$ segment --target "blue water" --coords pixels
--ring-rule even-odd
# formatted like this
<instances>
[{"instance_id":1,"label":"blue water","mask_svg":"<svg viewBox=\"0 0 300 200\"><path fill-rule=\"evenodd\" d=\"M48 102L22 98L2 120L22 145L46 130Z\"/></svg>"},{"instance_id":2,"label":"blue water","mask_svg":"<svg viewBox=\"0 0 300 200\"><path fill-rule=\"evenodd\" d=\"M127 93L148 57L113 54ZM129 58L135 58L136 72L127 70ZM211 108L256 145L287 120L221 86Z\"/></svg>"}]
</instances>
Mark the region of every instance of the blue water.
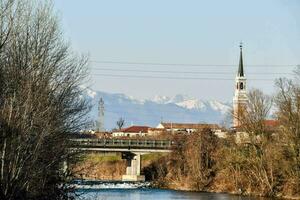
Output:
<instances>
[{"instance_id":1,"label":"blue water","mask_svg":"<svg viewBox=\"0 0 300 200\"><path fill-rule=\"evenodd\" d=\"M247 197L243 197L234 195L199 192L189 192L159 189L149 188L149 184L145 183L137 183L107 182L81 182L76 184L77 190L77 194L79 194L78 200L209 200L213 199L220 200L251 200L256 198Z\"/></svg>"},{"instance_id":2,"label":"blue water","mask_svg":"<svg viewBox=\"0 0 300 200\"><path fill-rule=\"evenodd\" d=\"M151 189L100 189L80 190L81 194L82 194L80 198L84 200L209 200L213 199L218 200L238 200L255 199L248 197L242 197L233 195L223 194L219 194L199 192L186 192L169 190L155 189Z\"/></svg>"}]
</instances>

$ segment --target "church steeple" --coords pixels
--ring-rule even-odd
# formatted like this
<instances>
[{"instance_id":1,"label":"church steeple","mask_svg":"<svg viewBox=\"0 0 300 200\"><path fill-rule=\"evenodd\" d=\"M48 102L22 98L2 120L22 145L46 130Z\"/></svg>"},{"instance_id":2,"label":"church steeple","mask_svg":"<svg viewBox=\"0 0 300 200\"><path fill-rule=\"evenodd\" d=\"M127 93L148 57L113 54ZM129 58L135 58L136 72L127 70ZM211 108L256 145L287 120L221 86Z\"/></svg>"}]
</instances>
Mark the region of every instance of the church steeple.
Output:
<instances>
[{"instance_id":1,"label":"church steeple","mask_svg":"<svg viewBox=\"0 0 300 200\"><path fill-rule=\"evenodd\" d=\"M244 77L243 61L242 50L242 43L240 43L240 58L239 62L238 75L240 77Z\"/></svg>"},{"instance_id":2,"label":"church steeple","mask_svg":"<svg viewBox=\"0 0 300 200\"><path fill-rule=\"evenodd\" d=\"M246 77L244 73L243 62L242 48L242 44L240 44L240 58L239 63L238 70L235 81L235 94L233 100L233 112L234 110L233 126L236 127L240 127L241 125L241 120L240 122L241 114L241 113L245 107L248 101L246 89Z\"/></svg>"}]
</instances>

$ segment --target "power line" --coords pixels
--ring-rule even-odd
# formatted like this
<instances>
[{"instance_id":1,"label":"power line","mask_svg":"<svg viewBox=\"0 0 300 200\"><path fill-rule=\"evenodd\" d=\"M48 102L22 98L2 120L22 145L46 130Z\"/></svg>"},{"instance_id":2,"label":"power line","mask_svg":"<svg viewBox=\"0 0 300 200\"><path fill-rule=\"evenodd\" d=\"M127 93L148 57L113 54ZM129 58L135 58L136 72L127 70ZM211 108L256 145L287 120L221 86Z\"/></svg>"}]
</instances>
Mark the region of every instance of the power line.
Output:
<instances>
[{"instance_id":1,"label":"power line","mask_svg":"<svg viewBox=\"0 0 300 200\"><path fill-rule=\"evenodd\" d=\"M107 61L95 60L89 61L93 63L114 64L131 65L149 65L156 66L183 66L206 67L204 66L217 67L224 66L231 67L235 67L238 65L236 64L230 64L232 65L224 64L195 64L177 63L165 63L147 62L141 62L123 61ZM286 65L278 64L255 64L250 64L245 66L258 67L295 67L299 65L300 64L284 64Z\"/></svg>"},{"instance_id":2,"label":"power line","mask_svg":"<svg viewBox=\"0 0 300 200\"><path fill-rule=\"evenodd\" d=\"M105 71L109 71L126 72L133 72L158 73L162 73L185 74L201 74L206 75L215 74L219 74L223 75L228 74L233 75L233 73L231 72L208 72L190 71L175 71L157 70L149 70L131 69L120 69L102 68L91 68L94 70ZM246 73L248 74L265 75L294 75L291 73L276 73L272 72L264 73L252 72L254 73Z\"/></svg>"},{"instance_id":3,"label":"power line","mask_svg":"<svg viewBox=\"0 0 300 200\"><path fill-rule=\"evenodd\" d=\"M223 80L228 81L234 81L234 79L232 78L210 78L192 77L176 77L158 76L151 76L133 75L125 75L107 74L93 74L91 75L98 76L106 77L123 78L133 78L158 79L163 79L180 80L210 80L219 81ZM262 81L274 81L274 79L249 79L247 80Z\"/></svg>"}]
</instances>

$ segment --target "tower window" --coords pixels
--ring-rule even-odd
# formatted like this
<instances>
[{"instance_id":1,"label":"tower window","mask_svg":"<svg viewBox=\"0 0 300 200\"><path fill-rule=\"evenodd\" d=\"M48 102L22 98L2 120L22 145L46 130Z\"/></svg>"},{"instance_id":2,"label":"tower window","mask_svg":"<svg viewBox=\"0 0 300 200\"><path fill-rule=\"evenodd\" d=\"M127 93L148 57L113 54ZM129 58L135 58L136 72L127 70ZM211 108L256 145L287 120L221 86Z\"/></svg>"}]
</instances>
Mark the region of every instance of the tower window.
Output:
<instances>
[{"instance_id":1,"label":"tower window","mask_svg":"<svg viewBox=\"0 0 300 200\"><path fill-rule=\"evenodd\" d=\"M237 82L236 89L239 89L239 84Z\"/></svg>"},{"instance_id":2,"label":"tower window","mask_svg":"<svg viewBox=\"0 0 300 200\"><path fill-rule=\"evenodd\" d=\"M243 82L241 82L240 85L240 89L243 90L244 88Z\"/></svg>"}]
</instances>

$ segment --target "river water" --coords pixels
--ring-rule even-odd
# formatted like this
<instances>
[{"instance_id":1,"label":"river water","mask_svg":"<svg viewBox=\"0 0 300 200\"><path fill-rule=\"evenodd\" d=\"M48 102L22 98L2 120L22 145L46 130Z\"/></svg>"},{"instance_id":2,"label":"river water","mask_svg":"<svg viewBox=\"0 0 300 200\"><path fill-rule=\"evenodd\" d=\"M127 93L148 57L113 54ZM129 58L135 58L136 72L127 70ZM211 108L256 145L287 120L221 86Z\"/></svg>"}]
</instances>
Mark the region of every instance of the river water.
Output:
<instances>
[{"instance_id":1,"label":"river water","mask_svg":"<svg viewBox=\"0 0 300 200\"><path fill-rule=\"evenodd\" d=\"M251 200L256 198L250 197L243 197L234 195L199 192L189 192L169 190L150 188L150 183L133 183L111 182L102 182L86 182L76 183L75 186L77 189L77 194L79 194L78 200L141 200L209 200L213 199L220 200Z\"/></svg>"}]
</instances>

